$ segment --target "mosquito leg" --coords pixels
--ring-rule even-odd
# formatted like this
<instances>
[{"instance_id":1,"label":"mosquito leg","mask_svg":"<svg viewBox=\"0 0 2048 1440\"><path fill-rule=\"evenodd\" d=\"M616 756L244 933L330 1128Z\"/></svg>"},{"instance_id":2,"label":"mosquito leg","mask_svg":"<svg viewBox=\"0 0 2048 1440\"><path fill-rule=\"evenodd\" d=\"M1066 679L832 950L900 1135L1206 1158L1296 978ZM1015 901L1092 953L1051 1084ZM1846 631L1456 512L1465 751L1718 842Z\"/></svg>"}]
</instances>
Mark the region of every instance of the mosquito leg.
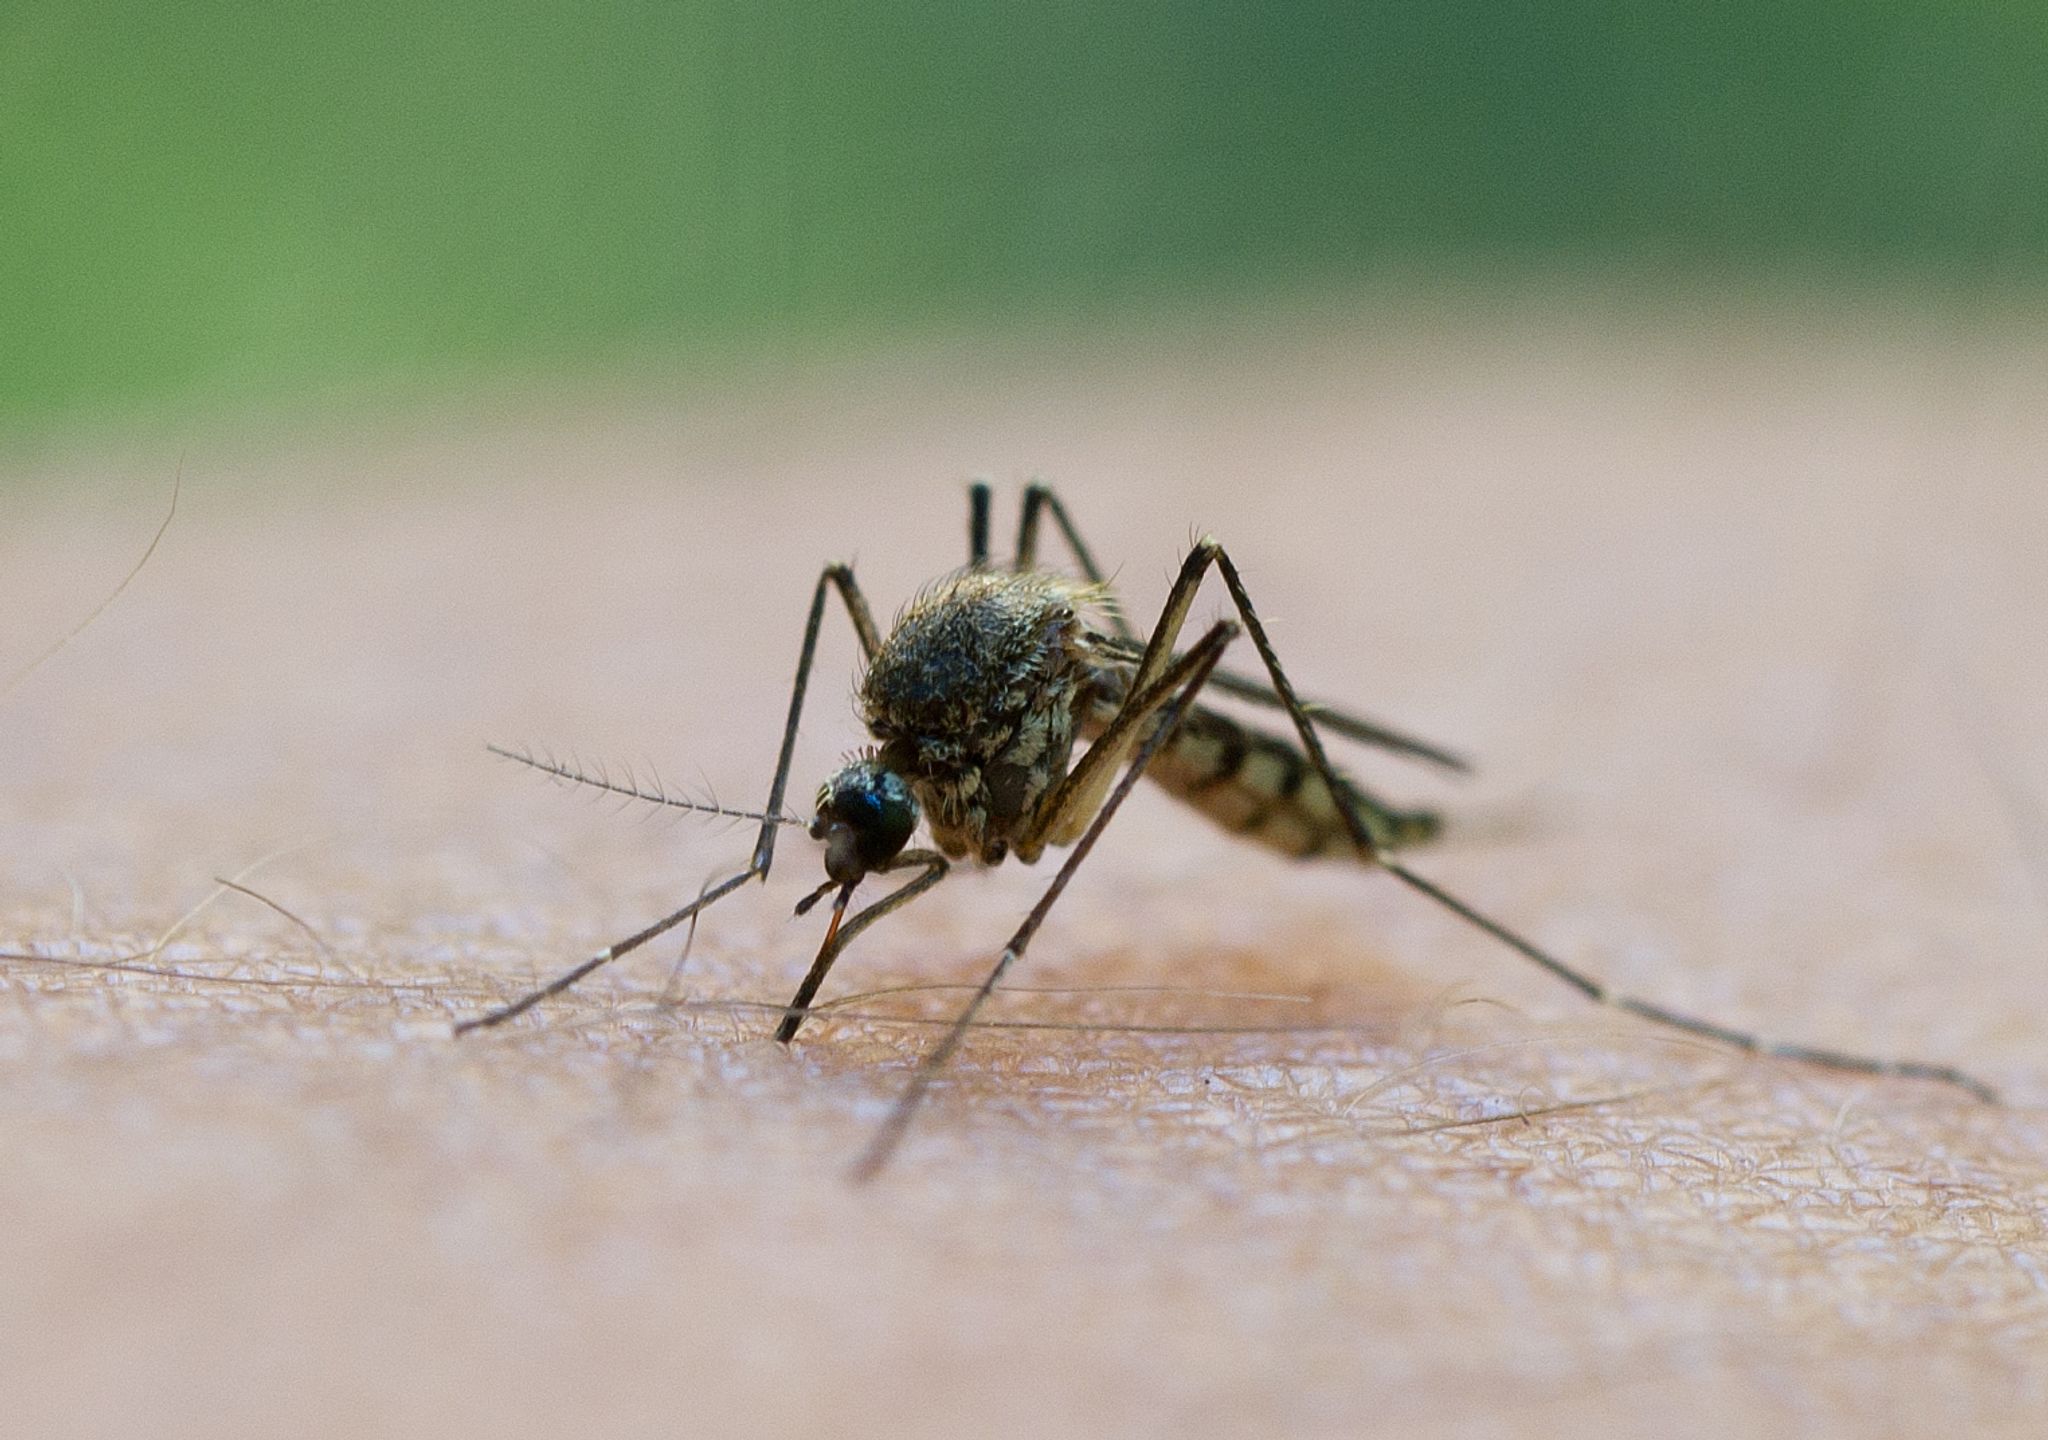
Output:
<instances>
[{"instance_id":1,"label":"mosquito leg","mask_svg":"<svg viewBox=\"0 0 2048 1440\"><path fill-rule=\"evenodd\" d=\"M1042 511L1049 511L1086 579L1093 584L1107 588L1108 582L1054 490L1044 483L1032 482L1024 492L1014 568L1021 572L1036 568L1036 551ZM1138 638L1120 604L1112 598L1105 608L1115 633L1120 639L1135 642Z\"/></svg>"},{"instance_id":2,"label":"mosquito leg","mask_svg":"<svg viewBox=\"0 0 2048 1440\"><path fill-rule=\"evenodd\" d=\"M1472 768L1469 760L1445 748L1405 734L1394 728L1311 700L1307 706L1325 728L1356 741L1465 774ZM1041 510L1049 511L1074 555L1086 579L1100 586L1108 583L1053 488L1034 481L1025 491L1015 567L1018 571L1034 568ZM1262 705L1284 708L1278 695L1262 682L1219 667L1210 680L1210 687ZM1117 638L1136 652L1143 645L1118 605L1111 607L1110 618Z\"/></svg>"},{"instance_id":3,"label":"mosquito leg","mask_svg":"<svg viewBox=\"0 0 2048 1440\"><path fill-rule=\"evenodd\" d=\"M1020 571L1035 568L1041 512L1049 510L1087 580L1106 587L1107 582L1054 489L1042 483L1032 482L1024 494L1015 566ZM1309 701L1312 712L1337 734L1459 772L1470 771L1470 762L1451 751L1404 734L1395 729L1332 707ZM1262 705L1280 706L1279 697L1258 681L1219 667L1210 683L1215 688ZM1109 612L1116 639L1135 652L1143 644L1117 603ZM986 506L987 485L976 485L975 503Z\"/></svg>"},{"instance_id":4,"label":"mosquito leg","mask_svg":"<svg viewBox=\"0 0 2048 1440\"><path fill-rule=\"evenodd\" d=\"M1156 687L1194 652L1177 656L1173 648L1184 626L1202 577L1191 556L1172 588L1117 705L1116 713L1082 758L1042 804L1027 833L1016 842L1016 854L1028 861L1035 860L1045 846L1074 843L1104 802L1119 769L1143 738L1132 718L1164 700Z\"/></svg>"},{"instance_id":5,"label":"mosquito leg","mask_svg":"<svg viewBox=\"0 0 2048 1440\"><path fill-rule=\"evenodd\" d=\"M787 1007L773 1038L788 1045L808 1017L808 1008L836 959L863 930L935 886L946 876L950 862L933 850L904 851L880 869L884 872L921 866L925 872L864 909L829 933L810 969Z\"/></svg>"},{"instance_id":6,"label":"mosquito leg","mask_svg":"<svg viewBox=\"0 0 2048 1440\"><path fill-rule=\"evenodd\" d=\"M1223 577L1247 633L1271 678L1273 690L1288 713L1317 772L1339 800L1339 810L1360 857L1377 863L1388 873L1598 1003L1679 1031L1718 1041L1750 1053L1789 1059L1847 1072L1931 1080L1955 1086L1983 1100L1996 1102L1994 1090L1951 1065L1870 1057L1830 1049L1778 1042L1612 991L1605 984L1571 966L1508 927L1479 912L1440 887L1375 850L1365 821L1344 798L1308 710L1294 693L1232 560L1215 541L1205 539L1190 556L1177 586L1213 563Z\"/></svg>"},{"instance_id":7,"label":"mosquito leg","mask_svg":"<svg viewBox=\"0 0 2048 1440\"><path fill-rule=\"evenodd\" d=\"M1987 1103L1999 1103L1995 1089L1956 1067L1940 1063L1870 1057L1826 1048L1776 1041L1610 990L1605 984L1557 959L1514 931L1478 911L1440 887L1397 862L1383 857L1381 868L1576 989L1589 1000L1688 1034L1720 1042L1747 1053L1792 1060L1846 1072L1934 1081L1961 1089Z\"/></svg>"},{"instance_id":8,"label":"mosquito leg","mask_svg":"<svg viewBox=\"0 0 2048 1440\"><path fill-rule=\"evenodd\" d=\"M1228 622L1218 622L1153 688L1127 702L1117 723L1141 725L1157 716L1126 773L1111 791L1045 891L1005 947L994 966L936 1046L919 1062L907 1085L850 1172L857 1184L872 1179L885 1165L904 1136L935 1075L958 1049L976 1015L1011 966L1020 959L1048 914L1143 771L1169 737L1237 630Z\"/></svg>"},{"instance_id":9,"label":"mosquito leg","mask_svg":"<svg viewBox=\"0 0 2048 1440\"><path fill-rule=\"evenodd\" d=\"M1463 774L1472 772L1472 762L1459 754L1386 725L1321 702L1311 700L1302 702L1321 728L1357 742ZM1211 679L1211 688L1266 707L1286 709L1277 692L1253 679L1220 671Z\"/></svg>"},{"instance_id":10,"label":"mosquito leg","mask_svg":"<svg viewBox=\"0 0 2048 1440\"><path fill-rule=\"evenodd\" d=\"M985 568L989 559L990 514L991 497L989 484L978 481L969 485L969 535L970 547L969 567L975 569Z\"/></svg>"},{"instance_id":11,"label":"mosquito leg","mask_svg":"<svg viewBox=\"0 0 2048 1440\"><path fill-rule=\"evenodd\" d=\"M871 656L880 644L872 615L849 567L835 563L821 571L810 605L775 772L754 851L746 868L702 893L696 900L622 941L608 947L520 999L454 1026L457 1035L500 1024L521 1014L543 1000L568 989L594 971L660 936L752 879L766 877L771 867L778 829L787 822L782 813L799 725L829 592L837 589L866 653Z\"/></svg>"},{"instance_id":12,"label":"mosquito leg","mask_svg":"<svg viewBox=\"0 0 2048 1440\"><path fill-rule=\"evenodd\" d=\"M633 951L693 917L718 899L739 888L758 873L751 866L703 892L690 904L629 937L608 947L539 988L508 1004L479 1016L459 1022L452 1028L457 1036L510 1021L545 1000L565 991L602 966Z\"/></svg>"},{"instance_id":13,"label":"mosquito leg","mask_svg":"<svg viewBox=\"0 0 2048 1440\"><path fill-rule=\"evenodd\" d=\"M1370 719L1316 699L1304 699L1302 703L1316 721L1320 730L1461 774L1470 773L1473 767L1470 760L1450 750ZM1206 687L1269 708L1284 709L1281 699L1268 683L1219 667ZM1122 658L1136 660L1143 652L1140 642L1109 641L1107 647Z\"/></svg>"},{"instance_id":14,"label":"mosquito leg","mask_svg":"<svg viewBox=\"0 0 2048 1440\"><path fill-rule=\"evenodd\" d=\"M871 611L850 567L844 564L831 564L822 572L820 584L830 582L838 592L854 627L865 659L872 659L883 641ZM814 627L807 626L807 646L803 659L807 665L811 654ZM813 611L819 610L819 603L814 599Z\"/></svg>"},{"instance_id":15,"label":"mosquito leg","mask_svg":"<svg viewBox=\"0 0 2048 1440\"><path fill-rule=\"evenodd\" d=\"M1307 706L1326 729L1356 741L1461 773L1470 772L1471 762L1454 752L1375 721L1311 700ZM1050 511L1086 578L1095 584L1108 584L1056 493L1049 486L1034 482L1025 492L1018 545L1016 569L1026 570L1034 567L1041 510ZM1219 667L1209 682L1210 687L1259 704L1284 709L1278 694L1259 681ZM1109 611L1116 638L1136 656L1144 644L1132 629L1119 604Z\"/></svg>"}]
</instances>

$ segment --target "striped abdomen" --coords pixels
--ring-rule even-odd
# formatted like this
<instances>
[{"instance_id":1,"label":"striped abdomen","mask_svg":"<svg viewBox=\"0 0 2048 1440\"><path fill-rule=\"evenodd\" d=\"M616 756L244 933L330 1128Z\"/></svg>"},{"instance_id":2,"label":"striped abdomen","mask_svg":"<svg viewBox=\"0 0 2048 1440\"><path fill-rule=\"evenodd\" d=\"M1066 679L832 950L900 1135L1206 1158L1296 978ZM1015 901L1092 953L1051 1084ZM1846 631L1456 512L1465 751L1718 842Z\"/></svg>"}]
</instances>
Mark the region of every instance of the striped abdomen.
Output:
<instances>
[{"instance_id":1,"label":"striped abdomen","mask_svg":"<svg viewBox=\"0 0 2048 1440\"><path fill-rule=\"evenodd\" d=\"M1153 759L1144 775L1230 831L1296 857L1352 854L1352 842L1329 790L1297 743L1244 725L1228 714L1195 705ZM1435 835L1440 824L1434 812L1393 810L1340 775L1340 783L1378 845L1389 850L1426 841ZM1116 703L1106 697L1096 702L1086 721L1086 734L1095 738L1115 715Z\"/></svg>"}]
</instances>

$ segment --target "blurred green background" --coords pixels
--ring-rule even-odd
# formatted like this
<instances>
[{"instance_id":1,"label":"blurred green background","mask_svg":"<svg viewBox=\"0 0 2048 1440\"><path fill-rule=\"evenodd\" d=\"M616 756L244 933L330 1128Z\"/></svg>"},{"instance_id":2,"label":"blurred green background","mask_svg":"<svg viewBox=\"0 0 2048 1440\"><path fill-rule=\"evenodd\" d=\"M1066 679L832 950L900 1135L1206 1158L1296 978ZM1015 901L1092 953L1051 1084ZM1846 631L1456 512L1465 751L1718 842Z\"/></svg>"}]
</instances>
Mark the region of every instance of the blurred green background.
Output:
<instances>
[{"instance_id":1,"label":"blurred green background","mask_svg":"<svg viewBox=\"0 0 2048 1440\"><path fill-rule=\"evenodd\" d=\"M1265 6L1135 0L1090 5L495 3L336 6L5 0L0 29L0 430L373 394L623 362L704 365L756 348L841 343L922 328L1085 323L1348 286L1597 272L1962 287L2037 279L2048 221L2048 6L1906 0L1649 4L1440 0Z\"/></svg>"}]
</instances>

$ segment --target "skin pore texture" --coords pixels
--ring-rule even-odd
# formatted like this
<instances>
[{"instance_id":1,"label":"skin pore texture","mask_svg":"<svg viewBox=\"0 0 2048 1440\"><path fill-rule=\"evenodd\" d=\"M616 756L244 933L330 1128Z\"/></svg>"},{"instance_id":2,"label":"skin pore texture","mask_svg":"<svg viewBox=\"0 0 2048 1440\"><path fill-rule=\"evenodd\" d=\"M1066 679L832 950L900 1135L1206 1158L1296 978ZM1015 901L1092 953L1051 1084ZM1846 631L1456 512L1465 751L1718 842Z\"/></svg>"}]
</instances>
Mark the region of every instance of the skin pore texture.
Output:
<instances>
[{"instance_id":1,"label":"skin pore texture","mask_svg":"<svg viewBox=\"0 0 2048 1440\"><path fill-rule=\"evenodd\" d=\"M1765 314L1607 326L1535 308L1498 321L1164 339L1089 354L938 348L683 397L492 402L382 426L191 445L177 523L130 592L0 705L0 1380L20 1433L1360 1434L2030 1433L2048 1401L2048 758L2046 356L1948 323ZM1147 786L1134 792L933 1089L887 1171L855 1189L845 1169L1067 852L953 875L849 948L792 1047L768 1038L827 921L790 910L824 879L818 843L786 830L770 877L505 1026L452 1041L448 1030L666 913L745 862L754 827L588 798L483 752L492 740L752 809L765 799L807 602L822 563L851 560L880 622L965 557L963 480L994 470L998 551L1029 473L1053 479L1142 632L1196 534L1227 544L1297 686L1475 757L1468 781L1333 740L1332 755L1377 794L1449 817L1413 867L1627 992L1784 1039L1961 1064L2005 1092L1999 1108L1937 1086L1758 1060L1598 1009L1385 876L1246 846ZM8 461L0 670L38 652L116 580L158 517L174 447ZM797 811L858 744L853 633L828 614L787 802ZM1213 580L1187 634L1228 612Z\"/></svg>"}]
</instances>

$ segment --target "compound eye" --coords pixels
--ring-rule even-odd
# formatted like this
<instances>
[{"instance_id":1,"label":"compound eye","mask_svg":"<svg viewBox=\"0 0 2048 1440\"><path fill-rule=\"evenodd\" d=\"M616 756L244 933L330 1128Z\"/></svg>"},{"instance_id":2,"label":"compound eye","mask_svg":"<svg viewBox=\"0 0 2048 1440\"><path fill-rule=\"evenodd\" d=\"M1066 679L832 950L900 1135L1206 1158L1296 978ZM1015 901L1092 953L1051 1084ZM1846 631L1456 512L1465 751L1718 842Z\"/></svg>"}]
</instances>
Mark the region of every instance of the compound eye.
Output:
<instances>
[{"instance_id":1,"label":"compound eye","mask_svg":"<svg viewBox=\"0 0 2048 1440\"><path fill-rule=\"evenodd\" d=\"M825 786L812 833L827 842L827 871L833 878L848 882L889 862L905 847L919 820L919 808L904 780L872 761L857 761L846 767Z\"/></svg>"},{"instance_id":2,"label":"compound eye","mask_svg":"<svg viewBox=\"0 0 2048 1440\"><path fill-rule=\"evenodd\" d=\"M918 821L918 808L905 783L894 773L877 769L861 777L864 783L840 805L840 813L859 838L859 857L868 868L876 868L894 858L906 845Z\"/></svg>"}]
</instances>

